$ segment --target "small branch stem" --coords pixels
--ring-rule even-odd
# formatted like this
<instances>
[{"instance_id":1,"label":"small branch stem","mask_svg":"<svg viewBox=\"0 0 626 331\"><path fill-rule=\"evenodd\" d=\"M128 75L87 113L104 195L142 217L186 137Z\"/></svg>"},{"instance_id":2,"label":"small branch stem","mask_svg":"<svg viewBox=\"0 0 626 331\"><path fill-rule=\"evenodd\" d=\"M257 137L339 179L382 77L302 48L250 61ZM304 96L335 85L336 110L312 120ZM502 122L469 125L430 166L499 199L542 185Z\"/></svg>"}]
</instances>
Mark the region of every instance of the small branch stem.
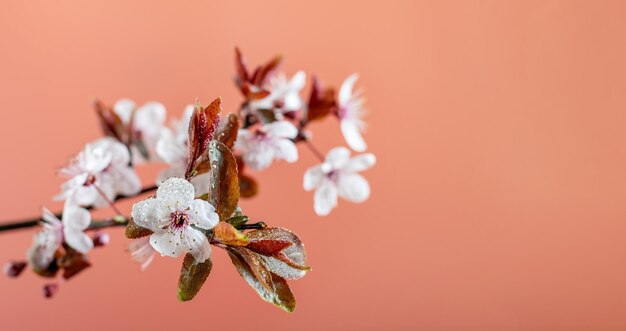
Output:
<instances>
[{"instance_id":1,"label":"small branch stem","mask_svg":"<svg viewBox=\"0 0 626 331\"><path fill-rule=\"evenodd\" d=\"M22 229L38 226L41 221L40 217L35 218L17 221L8 222L0 225L0 232ZM122 222L120 218L119 220L114 219L102 221L93 221L88 229L94 229L117 226L124 226L127 224L127 220L125 218ZM142 189L137 195L133 196L120 196L116 197L114 201L123 200L136 197L143 194L155 191L157 188L157 186L150 186ZM54 215L58 218L62 218L62 213L57 213ZM88 211L89 210L93 209L92 205L87 207ZM115 211L120 214L118 210Z\"/></svg>"},{"instance_id":2,"label":"small branch stem","mask_svg":"<svg viewBox=\"0 0 626 331\"><path fill-rule=\"evenodd\" d=\"M263 229L267 227L267 224L264 222L260 221L260 222L248 224L244 224L237 227L238 230L251 230L253 229L258 230Z\"/></svg>"},{"instance_id":3,"label":"small branch stem","mask_svg":"<svg viewBox=\"0 0 626 331\"><path fill-rule=\"evenodd\" d=\"M309 149L319 160L323 162L325 161L325 157L323 155L308 139L303 139L305 140L302 140Z\"/></svg>"},{"instance_id":4,"label":"small branch stem","mask_svg":"<svg viewBox=\"0 0 626 331\"><path fill-rule=\"evenodd\" d=\"M123 215L115 205L113 201L111 201L103 191L95 184L93 184L96 189L100 195L114 211L117 215Z\"/></svg>"}]
</instances>

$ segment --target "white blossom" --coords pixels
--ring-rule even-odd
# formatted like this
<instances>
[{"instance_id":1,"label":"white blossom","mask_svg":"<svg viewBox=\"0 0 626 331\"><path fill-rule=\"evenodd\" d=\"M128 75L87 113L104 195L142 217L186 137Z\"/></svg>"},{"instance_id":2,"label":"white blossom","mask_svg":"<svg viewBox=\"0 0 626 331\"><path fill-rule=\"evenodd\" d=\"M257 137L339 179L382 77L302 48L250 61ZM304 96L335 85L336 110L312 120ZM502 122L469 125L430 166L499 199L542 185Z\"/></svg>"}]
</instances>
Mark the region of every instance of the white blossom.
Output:
<instances>
[{"instance_id":1,"label":"white blossom","mask_svg":"<svg viewBox=\"0 0 626 331\"><path fill-rule=\"evenodd\" d=\"M113 108L115 112L120 118L125 125L129 125L132 117L132 129L131 133L133 137L141 140L147 148L149 153L153 154L162 129L164 125L166 114L166 110L164 105L158 102L148 102L138 108L131 99L121 99L116 102ZM133 157L133 161L143 161L143 157L136 147L132 145Z\"/></svg>"},{"instance_id":2,"label":"white blossom","mask_svg":"<svg viewBox=\"0 0 626 331\"><path fill-rule=\"evenodd\" d=\"M159 187L155 197L136 203L132 209L132 219L138 225L154 232L150 237L150 243L155 250L165 256L177 257L184 251L191 253L197 261L202 262L209 258L211 250L208 240L203 230L211 229L217 225L219 218L213 206L206 201L199 199L194 199L195 194L193 185L181 178L170 178Z\"/></svg>"},{"instance_id":3,"label":"white blossom","mask_svg":"<svg viewBox=\"0 0 626 331\"><path fill-rule=\"evenodd\" d=\"M160 159L168 163L170 167L160 172L157 178L157 184L159 185L166 180L173 177L184 177L188 161L189 138L188 131L189 123L194 109L194 105L188 105L180 119L172 123L171 128L164 128L161 132L161 134L156 146L156 152ZM202 174L191 179L191 182L194 186L196 193L200 195L208 192L209 186L209 174Z\"/></svg>"},{"instance_id":4,"label":"white blossom","mask_svg":"<svg viewBox=\"0 0 626 331\"><path fill-rule=\"evenodd\" d=\"M64 241L72 248L81 253L85 254L91 250L94 246L92 239L84 232L89 226L91 222L91 217L90 213L87 209L67 204L64 208L62 218Z\"/></svg>"},{"instance_id":5,"label":"white blossom","mask_svg":"<svg viewBox=\"0 0 626 331\"><path fill-rule=\"evenodd\" d=\"M72 160L68 166L59 171L62 176L69 178L61 187L61 193L54 198L58 200L65 200L72 205L94 205L99 208L107 205L107 199L112 200L118 195L123 195L127 196L137 194L141 189L140 180L133 168L129 165L130 155L126 146L111 138L102 138L89 144Z\"/></svg>"},{"instance_id":6,"label":"white blossom","mask_svg":"<svg viewBox=\"0 0 626 331\"><path fill-rule=\"evenodd\" d=\"M276 121L262 126L255 129L240 129L236 143L236 148L240 149L243 155L243 159L247 165L256 170L262 170L266 168L275 160L284 160L290 163L297 161L298 157L298 151L292 139L297 138L298 130L294 125L286 121Z\"/></svg>"},{"instance_id":7,"label":"white blossom","mask_svg":"<svg viewBox=\"0 0 626 331\"><path fill-rule=\"evenodd\" d=\"M350 148L361 153L367 149L367 145L362 137L362 133L365 128L365 123L362 119L365 113L363 106L365 100L362 96L362 92L359 90L353 93L353 86L358 78L358 74L353 74L344 80L340 88L338 95L338 113L340 121L341 130L346 141Z\"/></svg>"},{"instance_id":8,"label":"white blossom","mask_svg":"<svg viewBox=\"0 0 626 331\"><path fill-rule=\"evenodd\" d=\"M350 158L350 150L344 147L337 147L329 151L323 163L307 170L304 176L304 190L309 191L315 189L314 202L314 209L317 214L321 216L328 215L333 208L337 206L338 196L355 203L360 203L368 199L370 192L370 188L368 182L360 175L356 173L365 170L371 167L375 164L376 160L375 156L370 153L360 155Z\"/></svg>"},{"instance_id":9,"label":"white blossom","mask_svg":"<svg viewBox=\"0 0 626 331\"><path fill-rule=\"evenodd\" d=\"M61 245L63 241L63 226L61 221L51 212L47 209L43 207L42 216L42 223L43 229L34 236L32 245L27 253L28 261L34 269L41 270L46 270L54 258L54 254Z\"/></svg>"},{"instance_id":10,"label":"white blossom","mask_svg":"<svg viewBox=\"0 0 626 331\"><path fill-rule=\"evenodd\" d=\"M300 92L304 87L306 83L306 75L304 71L298 71L289 81L285 74L281 73L270 78L268 82L267 90L271 91L269 95L262 99L250 101L249 107L254 111L261 109L273 110L280 114L287 112L300 110L303 106L303 102L300 96Z\"/></svg>"}]
</instances>

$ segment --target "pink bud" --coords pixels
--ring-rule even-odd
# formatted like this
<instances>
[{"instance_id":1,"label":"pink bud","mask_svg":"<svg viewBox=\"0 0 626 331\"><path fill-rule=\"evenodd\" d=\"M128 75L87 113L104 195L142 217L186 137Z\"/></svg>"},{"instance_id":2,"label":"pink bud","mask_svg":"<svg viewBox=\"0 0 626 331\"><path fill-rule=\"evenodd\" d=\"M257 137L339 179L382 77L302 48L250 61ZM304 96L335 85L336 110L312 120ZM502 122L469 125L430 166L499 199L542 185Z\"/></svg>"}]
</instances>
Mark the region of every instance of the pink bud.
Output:
<instances>
[{"instance_id":1,"label":"pink bud","mask_svg":"<svg viewBox=\"0 0 626 331\"><path fill-rule=\"evenodd\" d=\"M100 247L108 245L110 241L110 237L108 233L104 232L99 232L95 234L92 238L94 245L94 247Z\"/></svg>"},{"instance_id":2,"label":"pink bud","mask_svg":"<svg viewBox=\"0 0 626 331\"><path fill-rule=\"evenodd\" d=\"M7 277L9 277L13 278L17 277L22 273L25 268L27 264L26 262L22 261L10 261L5 264L4 268L4 272Z\"/></svg>"},{"instance_id":3,"label":"pink bud","mask_svg":"<svg viewBox=\"0 0 626 331\"><path fill-rule=\"evenodd\" d=\"M55 295L59 288L58 284L54 283L52 283L44 285L43 289L45 298L51 298Z\"/></svg>"}]
</instances>

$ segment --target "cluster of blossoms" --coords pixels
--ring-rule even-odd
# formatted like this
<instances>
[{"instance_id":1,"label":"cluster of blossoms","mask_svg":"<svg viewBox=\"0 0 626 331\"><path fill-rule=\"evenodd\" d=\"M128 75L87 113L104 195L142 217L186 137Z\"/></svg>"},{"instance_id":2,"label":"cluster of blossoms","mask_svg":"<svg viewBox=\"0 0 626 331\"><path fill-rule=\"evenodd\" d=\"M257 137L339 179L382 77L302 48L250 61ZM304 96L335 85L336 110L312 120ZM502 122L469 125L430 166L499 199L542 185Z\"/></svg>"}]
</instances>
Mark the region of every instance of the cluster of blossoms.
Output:
<instances>
[{"instance_id":1,"label":"cluster of blossoms","mask_svg":"<svg viewBox=\"0 0 626 331\"><path fill-rule=\"evenodd\" d=\"M323 88L314 76L308 101L304 102L300 95L306 84L306 74L300 70L290 79L277 71L281 61L280 56L249 72L240 51L236 50L236 84L245 99L237 112L223 117L220 97L205 107L198 103L186 107L181 118L166 126L166 110L162 104L153 101L138 107L132 100L122 99L112 106L96 101L95 108L105 137L89 143L58 173L66 179L54 200L63 201L63 213L55 214L44 208L39 223L43 228L35 235L25 261L9 262L5 268L5 274L16 277L28 266L42 277L54 278L60 271L64 279L69 279L91 265L87 255L93 248L106 245L110 239L103 228L125 225L127 237L133 240L129 246L131 257L146 269L156 254L172 257L185 255L179 280L178 294L179 300L190 300L197 294L210 273L212 246L224 249L241 275L263 299L289 311L295 309L295 300L286 280L302 278L310 269L306 263L304 247L298 236L286 229L267 226L265 222L252 223L239 206L240 197L249 199L258 193L258 185L247 169L264 170L276 160L298 161L298 143L305 144L322 162L305 171L303 185L306 191L314 190L314 211L321 216L329 214L337 205L338 196L356 203L365 201L370 195L369 183L358 173L375 165L375 155L367 153L351 157L350 149L343 147L332 148L324 158L311 143L308 125L329 115L337 117L348 147L357 152L364 152L367 146L363 139L363 97L353 89L358 75L352 75L345 80L337 94L330 88ZM136 166L150 162L167 163L167 167L159 173L154 186L142 188ZM130 217L124 216L115 205L115 201L148 193L153 195L133 205ZM93 221L90 209L108 207L114 212L112 218ZM52 296L58 289L56 282L44 286L45 296ZM27 222L5 225L1 230L24 227Z\"/></svg>"}]
</instances>

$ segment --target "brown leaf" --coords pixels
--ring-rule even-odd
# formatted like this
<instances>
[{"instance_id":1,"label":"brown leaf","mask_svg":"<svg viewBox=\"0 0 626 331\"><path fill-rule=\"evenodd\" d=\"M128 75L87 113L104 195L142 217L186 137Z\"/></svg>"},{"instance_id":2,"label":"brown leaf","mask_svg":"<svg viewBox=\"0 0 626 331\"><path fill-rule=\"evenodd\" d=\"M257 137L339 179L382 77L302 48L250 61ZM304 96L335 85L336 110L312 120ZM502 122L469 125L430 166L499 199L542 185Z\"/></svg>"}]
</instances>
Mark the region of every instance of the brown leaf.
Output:
<instances>
[{"instance_id":1,"label":"brown leaf","mask_svg":"<svg viewBox=\"0 0 626 331\"><path fill-rule=\"evenodd\" d=\"M229 218L236 209L239 198L239 189L237 163L235 157L227 146L218 141L214 140L209 145L209 157L211 161L211 183L209 197L209 201L215 208L221 220L224 221Z\"/></svg>"},{"instance_id":2,"label":"brown leaf","mask_svg":"<svg viewBox=\"0 0 626 331\"><path fill-rule=\"evenodd\" d=\"M125 232L125 236L130 239L135 239L151 235L153 233L150 229L144 228L138 225L130 218L127 225L126 226Z\"/></svg>"},{"instance_id":3,"label":"brown leaf","mask_svg":"<svg viewBox=\"0 0 626 331\"><path fill-rule=\"evenodd\" d=\"M255 179L251 177L244 174L239 174L239 188L241 197L248 198L255 196L258 192L259 189L258 184Z\"/></svg>"},{"instance_id":4,"label":"brown leaf","mask_svg":"<svg viewBox=\"0 0 626 331\"><path fill-rule=\"evenodd\" d=\"M334 89L330 88L326 89L322 88L321 84L316 76L313 76L312 81L311 93L308 104L307 111L307 122L324 118L326 116L330 113L335 110L337 104L336 102Z\"/></svg>"},{"instance_id":5,"label":"brown leaf","mask_svg":"<svg viewBox=\"0 0 626 331\"><path fill-rule=\"evenodd\" d=\"M178 286L178 299L181 301L188 301L194 298L205 282L212 268L212 263L210 258L199 264L191 254L186 254L182 266Z\"/></svg>"},{"instance_id":6,"label":"brown leaf","mask_svg":"<svg viewBox=\"0 0 626 331\"><path fill-rule=\"evenodd\" d=\"M249 242L246 236L239 231L232 225L226 222L219 222L215 228L213 229L214 233L213 240L215 240L222 244L233 246L246 246Z\"/></svg>"},{"instance_id":7,"label":"brown leaf","mask_svg":"<svg viewBox=\"0 0 626 331\"><path fill-rule=\"evenodd\" d=\"M63 271L63 279L69 279L91 266L87 259L86 255L79 252L66 245L65 246L66 254L59 260L59 264Z\"/></svg>"},{"instance_id":8,"label":"brown leaf","mask_svg":"<svg viewBox=\"0 0 626 331\"><path fill-rule=\"evenodd\" d=\"M236 141L238 133L240 126L240 121L239 117L235 114L231 113L226 118L226 119L221 121L216 133L215 138L222 143L232 150Z\"/></svg>"},{"instance_id":9,"label":"brown leaf","mask_svg":"<svg viewBox=\"0 0 626 331\"><path fill-rule=\"evenodd\" d=\"M197 103L191 117L189 127L189 150L188 165L185 177L188 179L195 175L192 173L196 165L196 160L203 155L209 143L213 137L219 121L219 115L221 111L221 98L219 97L206 107L202 107L199 103Z\"/></svg>"},{"instance_id":10,"label":"brown leaf","mask_svg":"<svg viewBox=\"0 0 626 331\"><path fill-rule=\"evenodd\" d=\"M270 272L265 266L261 256L253 252L242 247L228 247L227 250L231 259L237 270L240 274L257 293L262 299L275 305L288 312L295 311L296 301L286 281L281 277Z\"/></svg>"}]
</instances>

